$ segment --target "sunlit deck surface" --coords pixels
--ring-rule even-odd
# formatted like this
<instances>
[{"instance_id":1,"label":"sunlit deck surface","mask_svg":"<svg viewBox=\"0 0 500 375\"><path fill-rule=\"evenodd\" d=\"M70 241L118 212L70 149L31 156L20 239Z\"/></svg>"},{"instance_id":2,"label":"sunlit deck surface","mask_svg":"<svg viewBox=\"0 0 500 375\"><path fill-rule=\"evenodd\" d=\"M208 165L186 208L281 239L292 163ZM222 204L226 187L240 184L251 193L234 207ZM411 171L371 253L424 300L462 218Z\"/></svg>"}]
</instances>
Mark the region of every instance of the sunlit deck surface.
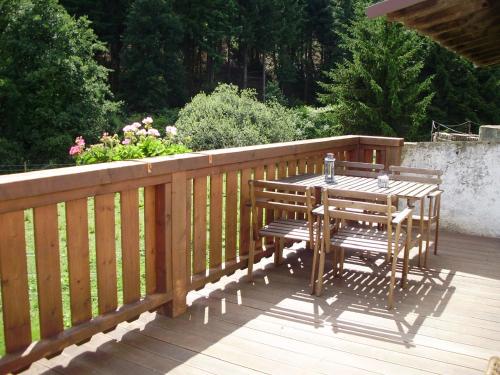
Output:
<instances>
[{"instance_id":1,"label":"sunlit deck surface","mask_svg":"<svg viewBox=\"0 0 500 375\"><path fill-rule=\"evenodd\" d=\"M85 345L68 347L61 355L34 363L26 373L65 374L154 374L171 372L177 374L242 374L257 373L280 374L363 374L367 373L408 374L434 373L443 374L483 374L489 357L500 353L500 239L490 239L443 232L438 256L430 256L430 268L419 270L413 258L408 289L396 291L396 309L389 311L385 309L388 271L381 257L370 256L365 260L354 254L347 259L343 279L328 279L321 298L309 295L308 285L311 257L308 252L300 249L286 252L285 263L276 269L268 258L257 265L254 284L247 283L244 270L188 295L189 306L188 313L175 320L147 312L136 322L119 324L116 330L95 336Z\"/></svg>"}]
</instances>

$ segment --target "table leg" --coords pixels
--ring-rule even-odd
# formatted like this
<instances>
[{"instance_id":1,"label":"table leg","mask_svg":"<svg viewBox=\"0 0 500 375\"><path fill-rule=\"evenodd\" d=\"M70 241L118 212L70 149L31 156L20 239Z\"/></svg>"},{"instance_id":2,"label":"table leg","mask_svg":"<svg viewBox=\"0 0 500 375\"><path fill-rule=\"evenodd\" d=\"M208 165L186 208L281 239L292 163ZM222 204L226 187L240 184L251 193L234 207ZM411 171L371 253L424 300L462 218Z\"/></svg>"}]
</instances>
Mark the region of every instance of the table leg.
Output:
<instances>
[{"instance_id":1,"label":"table leg","mask_svg":"<svg viewBox=\"0 0 500 375\"><path fill-rule=\"evenodd\" d=\"M321 240L322 242L321 231L321 218L319 215L316 222L317 227L316 230L316 235L314 243L313 256L311 275L311 294L314 294L316 285L316 279L318 258L318 254L320 250Z\"/></svg>"}]
</instances>

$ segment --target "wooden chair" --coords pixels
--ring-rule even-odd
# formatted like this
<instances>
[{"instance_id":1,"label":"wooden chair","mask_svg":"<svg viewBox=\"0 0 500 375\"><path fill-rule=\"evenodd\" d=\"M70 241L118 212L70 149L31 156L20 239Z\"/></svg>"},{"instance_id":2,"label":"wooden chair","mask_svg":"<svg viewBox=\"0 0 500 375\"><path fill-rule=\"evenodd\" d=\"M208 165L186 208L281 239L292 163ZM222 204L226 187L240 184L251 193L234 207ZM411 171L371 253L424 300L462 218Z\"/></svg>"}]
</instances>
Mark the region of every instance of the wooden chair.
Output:
<instances>
[{"instance_id":1,"label":"wooden chair","mask_svg":"<svg viewBox=\"0 0 500 375\"><path fill-rule=\"evenodd\" d=\"M251 281L255 254L256 242L263 237L273 237L275 253L274 256L275 264L281 263L282 259L282 254L285 240L300 241L307 241L312 248L314 242L312 214L312 210L315 200L311 187L282 183L273 181L249 180L250 190L252 219L251 223L250 244L248 266L248 276ZM274 217L272 221L262 227L259 226L259 209L272 209L274 213ZM299 217L305 216L305 220L294 218L299 214L303 214Z\"/></svg>"},{"instance_id":2,"label":"wooden chair","mask_svg":"<svg viewBox=\"0 0 500 375\"><path fill-rule=\"evenodd\" d=\"M370 177L375 178L381 174L384 170L384 164L376 164L360 162L339 161L335 161L335 174L338 175L354 176L361 177Z\"/></svg>"},{"instance_id":3,"label":"wooden chair","mask_svg":"<svg viewBox=\"0 0 500 375\"><path fill-rule=\"evenodd\" d=\"M405 287L408 264L412 224L411 218L413 210L409 207L399 213L394 218L393 213L395 209L392 205L392 196L374 193L367 193L335 189L323 189L322 196L323 205L313 211L319 215L323 214L323 220L325 224L334 221L334 228L331 232L329 225L323 225L323 233L319 255L319 261L317 281L315 285L315 291L318 297L321 293L325 262L325 255L333 248L334 274L336 274L338 265L340 275L342 275L345 250L366 251L381 253L385 253L388 260L392 261L391 274L388 297L388 308L392 309L398 256L404 248L404 258L401 285ZM384 224L386 229L382 230L374 224ZM317 255L313 260L313 269L316 268ZM402 225L404 221L409 221L405 229Z\"/></svg>"},{"instance_id":4,"label":"wooden chair","mask_svg":"<svg viewBox=\"0 0 500 375\"><path fill-rule=\"evenodd\" d=\"M437 254L437 248L439 236L439 228L440 212L441 198L442 190L436 190L428 195L428 209L426 214L423 206L424 212L423 220L425 233L423 234L426 242L424 266L427 265L430 243L430 234L432 226L435 226L434 241L434 254ZM442 181L441 177L443 173L441 170L427 169L396 166L390 166L389 169L391 173L389 177L393 180L418 182L430 184L440 185ZM414 224L420 225L421 215L416 213L413 217ZM421 248L419 246L419 263L420 265Z\"/></svg>"}]
</instances>

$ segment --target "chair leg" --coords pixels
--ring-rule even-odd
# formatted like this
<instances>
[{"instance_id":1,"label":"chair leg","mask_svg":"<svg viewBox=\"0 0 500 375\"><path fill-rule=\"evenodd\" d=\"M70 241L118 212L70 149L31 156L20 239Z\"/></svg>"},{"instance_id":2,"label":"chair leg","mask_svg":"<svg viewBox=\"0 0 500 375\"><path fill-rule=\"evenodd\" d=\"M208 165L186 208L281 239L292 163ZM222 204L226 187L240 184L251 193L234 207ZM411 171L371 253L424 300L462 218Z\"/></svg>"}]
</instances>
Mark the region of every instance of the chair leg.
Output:
<instances>
[{"instance_id":1,"label":"chair leg","mask_svg":"<svg viewBox=\"0 0 500 375\"><path fill-rule=\"evenodd\" d=\"M388 308L389 310L393 308L394 306L394 297L395 279L397 264L398 257L396 252L394 252L393 256L391 274L389 290L388 299Z\"/></svg>"},{"instance_id":2,"label":"chair leg","mask_svg":"<svg viewBox=\"0 0 500 375\"><path fill-rule=\"evenodd\" d=\"M275 266L278 266L281 262L281 255L282 247L281 249L282 243L281 238L276 238L275 236L274 243L275 248L274 255L274 262Z\"/></svg>"},{"instance_id":3,"label":"chair leg","mask_svg":"<svg viewBox=\"0 0 500 375\"><path fill-rule=\"evenodd\" d=\"M439 216L437 216L435 226L435 232L434 249L434 254L437 255L438 240L439 234Z\"/></svg>"},{"instance_id":4,"label":"chair leg","mask_svg":"<svg viewBox=\"0 0 500 375\"><path fill-rule=\"evenodd\" d=\"M251 240L250 243L248 258L248 281L253 281L253 270L255 251L256 244L255 240Z\"/></svg>"},{"instance_id":5,"label":"chair leg","mask_svg":"<svg viewBox=\"0 0 500 375\"><path fill-rule=\"evenodd\" d=\"M344 266L344 261L345 257L344 252L344 248L340 248L340 253L339 270L339 278L342 278Z\"/></svg>"},{"instance_id":6,"label":"chair leg","mask_svg":"<svg viewBox=\"0 0 500 375\"><path fill-rule=\"evenodd\" d=\"M421 261L422 255L423 240L424 234L424 223L423 219L424 215L424 208L425 204L423 198L420 202L420 214L419 233L420 234L419 247L418 266L421 267L422 263Z\"/></svg>"},{"instance_id":7,"label":"chair leg","mask_svg":"<svg viewBox=\"0 0 500 375\"><path fill-rule=\"evenodd\" d=\"M333 265L332 269L333 273L333 277L337 277L339 259L339 255L336 247L333 247L332 252Z\"/></svg>"},{"instance_id":8,"label":"chair leg","mask_svg":"<svg viewBox=\"0 0 500 375\"><path fill-rule=\"evenodd\" d=\"M430 238L431 224L429 220L426 224L427 225L426 230L426 245L425 250L424 267L427 267L429 255L430 245Z\"/></svg>"},{"instance_id":9,"label":"chair leg","mask_svg":"<svg viewBox=\"0 0 500 375\"><path fill-rule=\"evenodd\" d=\"M407 277L409 269L409 250L410 248L407 241L407 243L404 248L403 268L401 283L401 288L406 288L407 286Z\"/></svg>"},{"instance_id":10,"label":"chair leg","mask_svg":"<svg viewBox=\"0 0 500 375\"><path fill-rule=\"evenodd\" d=\"M320 257L319 261L318 274L315 293L316 291L316 296L320 296L321 295L323 279L325 260L325 247L326 247L323 239L321 246Z\"/></svg>"}]
</instances>

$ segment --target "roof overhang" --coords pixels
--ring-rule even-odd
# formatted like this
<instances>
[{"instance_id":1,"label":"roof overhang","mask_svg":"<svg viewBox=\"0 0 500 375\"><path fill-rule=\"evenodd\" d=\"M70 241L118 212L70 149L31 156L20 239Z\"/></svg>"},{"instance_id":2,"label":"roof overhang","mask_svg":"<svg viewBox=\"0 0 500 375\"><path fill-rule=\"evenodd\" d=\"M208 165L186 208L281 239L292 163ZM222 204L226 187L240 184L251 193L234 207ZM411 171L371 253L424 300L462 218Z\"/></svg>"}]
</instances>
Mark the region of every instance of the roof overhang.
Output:
<instances>
[{"instance_id":1,"label":"roof overhang","mask_svg":"<svg viewBox=\"0 0 500 375\"><path fill-rule=\"evenodd\" d=\"M370 18L386 16L388 20L402 23L407 27L431 38L438 43L471 61L478 66L485 66L500 64L500 0L385 0L366 8L366 15Z\"/></svg>"}]
</instances>

